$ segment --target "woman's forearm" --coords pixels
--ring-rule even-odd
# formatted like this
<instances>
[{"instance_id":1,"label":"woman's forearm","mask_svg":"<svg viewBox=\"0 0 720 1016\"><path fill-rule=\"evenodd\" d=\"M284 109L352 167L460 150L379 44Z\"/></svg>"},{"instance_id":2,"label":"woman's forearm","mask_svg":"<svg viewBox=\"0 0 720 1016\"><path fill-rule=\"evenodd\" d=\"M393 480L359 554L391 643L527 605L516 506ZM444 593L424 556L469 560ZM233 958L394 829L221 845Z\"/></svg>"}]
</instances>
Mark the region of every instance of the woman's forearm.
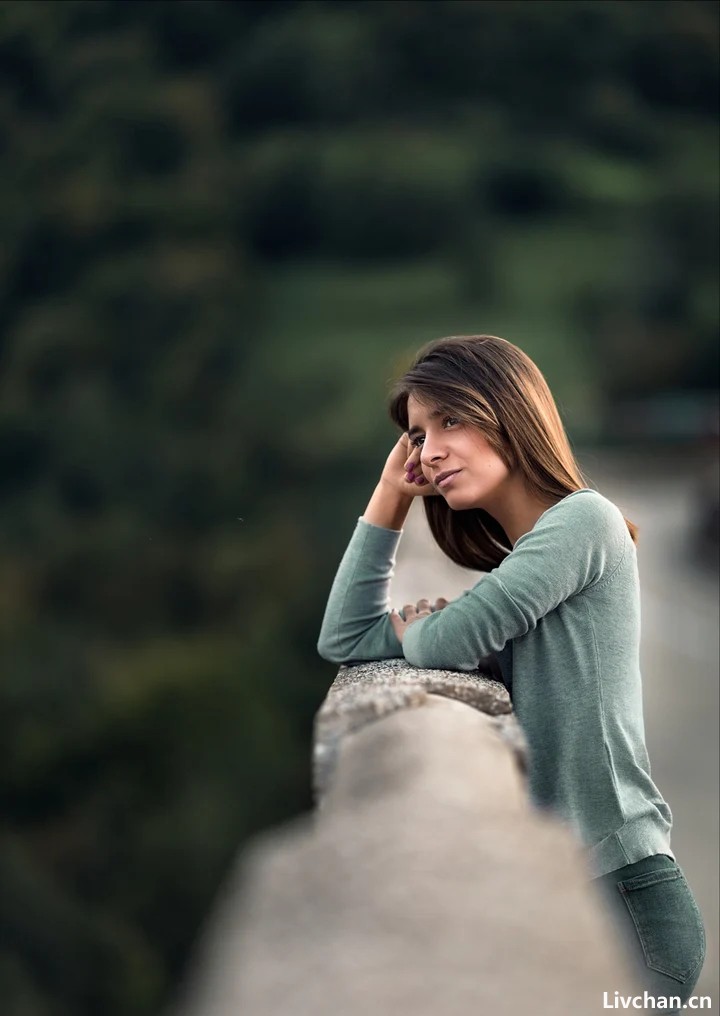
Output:
<instances>
[{"instance_id":1,"label":"woman's forearm","mask_svg":"<svg viewBox=\"0 0 720 1016\"><path fill-rule=\"evenodd\" d=\"M366 522L381 527L398 531L402 529L414 497L404 495L381 481L377 485L362 517Z\"/></svg>"},{"instance_id":2,"label":"woman's forearm","mask_svg":"<svg viewBox=\"0 0 720 1016\"><path fill-rule=\"evenodd\" d=\"M322 624L318 645L318 654L329 661L346 664L352 661L373 660L402 657L402 646L393 628L388 611L389 590L400 534L415 495L403 493L399 486L404 481L404 465L407 459L406 435L402 436L391 453L385 468L391 479L381 475L364 513L360 518L335 576Z\"/></svg>"},{"instance_id":3,"label":"woman's forearm","mask_svg":"<svg viewBox=\"0 0 720 1016\"><path fill-rule=\"evenodd\" d=\"M402 647L395 634L389 619L388 600L397 547L401 538L400 534L360 519L346 549L332 585L318 641L318 651L321 657L332 662L347 664L351 661L363 661L403 657Z\"/></svg>"}]
</instances>

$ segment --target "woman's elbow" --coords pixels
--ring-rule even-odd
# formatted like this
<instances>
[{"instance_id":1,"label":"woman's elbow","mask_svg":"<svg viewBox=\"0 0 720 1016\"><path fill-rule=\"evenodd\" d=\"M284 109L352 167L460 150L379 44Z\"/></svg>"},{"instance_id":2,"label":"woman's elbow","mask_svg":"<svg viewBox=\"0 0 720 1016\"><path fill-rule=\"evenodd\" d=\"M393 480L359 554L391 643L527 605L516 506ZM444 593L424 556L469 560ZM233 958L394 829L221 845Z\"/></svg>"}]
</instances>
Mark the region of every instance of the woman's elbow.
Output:
<instances>
[{"instance_id":1,"label":"woman's elbow","mask_svg":"<svg viewBox=\"0 0 720 1016\"><path fill-rule=\"evenodd\" d=\"M317 643L317 651L320 657L328 662L336 664L341 664L345 662L346 656L341 652L339 647L335 644L330 643L321 637Z\"/></svg>"}]
</instances>

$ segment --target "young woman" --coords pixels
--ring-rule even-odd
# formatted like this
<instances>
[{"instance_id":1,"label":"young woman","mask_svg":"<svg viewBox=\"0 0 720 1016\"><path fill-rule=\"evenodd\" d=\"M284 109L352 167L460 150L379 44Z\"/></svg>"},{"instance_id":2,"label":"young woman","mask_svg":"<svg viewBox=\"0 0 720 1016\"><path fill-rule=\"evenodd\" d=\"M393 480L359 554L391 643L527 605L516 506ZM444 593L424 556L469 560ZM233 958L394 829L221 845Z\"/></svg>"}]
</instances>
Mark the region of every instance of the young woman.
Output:
<instances>
[{"instance_id":1,"label":"young woman","mask_svg":"<svg viewBox=\"0 0 720 1016\"><path fill-rule=\"evenodd\" d=\"M360 517L333 584L318 643L320 656L337 664L404 656L412 666L471 671L492 661L507 687L529 746L529 794L535 806L551 809L573 829L586 848L590 875L614 916L647 990L656 996L688 998L697 982L705 955L704 927L696 902L670 847L671 811L652 780L644 736L639 658L640 606L635 527L612 502L585 484L545 378L526 354L505 339L485 335L442 338L424 347L390 394L390 416L403 432L390 454L364 515ZM424 601L388 612L389 585L402 528L414 496L422 496L430 532L445 554L459 565L489 573L454 602Z\"/></svg>"}]
</instances>

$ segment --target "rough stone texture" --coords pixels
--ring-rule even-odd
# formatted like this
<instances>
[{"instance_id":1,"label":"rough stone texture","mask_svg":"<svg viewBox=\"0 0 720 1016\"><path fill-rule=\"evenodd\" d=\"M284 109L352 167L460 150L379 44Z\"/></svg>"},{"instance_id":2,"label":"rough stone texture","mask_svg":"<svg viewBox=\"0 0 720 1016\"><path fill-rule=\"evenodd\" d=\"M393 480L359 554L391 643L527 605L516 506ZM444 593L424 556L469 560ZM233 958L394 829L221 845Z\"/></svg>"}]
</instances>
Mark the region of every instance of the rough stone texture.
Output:
<instances>
[{"instance_id":1,"label":"rough stone texture","mask_svg":"<svg viewBox=\"0 0 720 1016\"><path fill-rule=\"evenodd\" d=\"M522 731L513 714L510 698L503 684L481 671L465 672L420 669L409 666L404 659L381 660L341 668L316 716L314 738L313 769L316 801L321 804L336 764L342 738L366 725L397 710L422 706L431 694L458 700L492 717L493 727L510 746L523 772L526 764L526 746Z\"/></svg>"},{"instance_id":2,"label":"rough stone texture","mask_svg":"<svg viewBox=\"0 0 720 1016\"><path fill-rule=\"evenodd\" d=\"M562 825L529 808L522 776L512 755L493 727L493 717L422 688L423 708L386 710L383 718L345 735L339 743L335 769L319 812L257 840L237 870L206 936L198 970L181 1009L181 1016L491 1016L593 1016L603 1010L603 992L637 993L613 947L615 936L591 896L581 848Z\"/></svg>"}]
</instances>

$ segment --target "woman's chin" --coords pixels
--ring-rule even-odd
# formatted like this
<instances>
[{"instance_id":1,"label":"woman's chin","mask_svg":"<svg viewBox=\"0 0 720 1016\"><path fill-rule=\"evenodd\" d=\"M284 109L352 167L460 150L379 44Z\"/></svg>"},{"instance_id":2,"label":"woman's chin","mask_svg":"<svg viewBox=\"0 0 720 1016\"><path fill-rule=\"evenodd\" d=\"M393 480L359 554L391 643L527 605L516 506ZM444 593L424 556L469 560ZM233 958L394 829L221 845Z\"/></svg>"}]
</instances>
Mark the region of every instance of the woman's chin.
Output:
<instances>
[{"instance_id":1,"label":"woman's chin","mask_svg":"<svg viewBox=\"0 0 720 1016\"><path fill-rule=\"evenodd\" d=\"M465 494L448 490L446 493L440 492L444 498L448 507L453 510L459 511L475 509L479 507L478 502L478 498L472 496L466 492Z\"/></svg>"},{"instance_id":2,"label":"woman's chin","mask_svg":"<svg viewBox=\"0 0 720 1016\"><path fill-rule=\"evenodd\" d=\"M467 499L450 490L446 492L439 492L449 507L454 510L462 510L471 505L466 504Z\"/></svg>"}]
</instances>

